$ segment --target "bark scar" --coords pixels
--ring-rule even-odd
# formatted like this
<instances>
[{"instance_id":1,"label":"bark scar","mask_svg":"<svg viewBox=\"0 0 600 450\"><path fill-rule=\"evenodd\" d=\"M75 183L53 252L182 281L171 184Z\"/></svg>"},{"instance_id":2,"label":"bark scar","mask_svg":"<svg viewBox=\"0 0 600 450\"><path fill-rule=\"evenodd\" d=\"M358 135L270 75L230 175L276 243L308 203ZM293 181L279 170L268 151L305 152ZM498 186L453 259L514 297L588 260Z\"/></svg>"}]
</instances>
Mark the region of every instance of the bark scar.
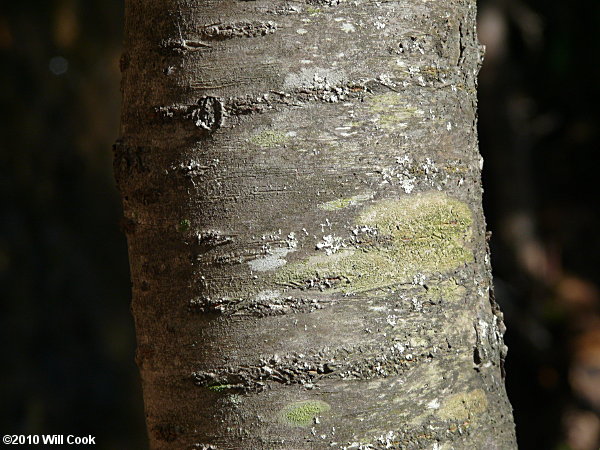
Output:
<instances>
[{"instance_id":1,"label":"bark scar","mask_svg":"<svg viewBox=\"0 0 600 450\"><path fill-rule=\"evenodd\" d=\"M198 100L198 107L193 110L191 114L191 118L196 126L200 128L208 131L211 133L215 131L223 125L223 120L224 116L223 111L224 110L222 101L216 97L204 96Z\"/></svg>"}]
</instances>

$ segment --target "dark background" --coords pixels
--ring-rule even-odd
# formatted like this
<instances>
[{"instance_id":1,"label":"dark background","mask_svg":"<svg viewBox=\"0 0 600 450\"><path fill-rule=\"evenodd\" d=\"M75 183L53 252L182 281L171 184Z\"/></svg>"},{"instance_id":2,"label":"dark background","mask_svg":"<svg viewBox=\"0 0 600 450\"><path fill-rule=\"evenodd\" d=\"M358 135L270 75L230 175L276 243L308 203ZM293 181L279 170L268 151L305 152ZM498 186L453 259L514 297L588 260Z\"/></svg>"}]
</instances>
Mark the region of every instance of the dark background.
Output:
<instances>
[{"instance_id":1,"label":"dark background","mask_svg":"<svg viewBox=\"0 0 600 450\"><path fill-rule=\"evenodd\" d=\"M146 447L139 381L134 362L134 331L129 309L129 282L125 239L119 229L120 205L113 178L111 146L118 134L119 108L119 62L123 14L121 0L50 0L42 1L3 1L0 7L0 175L2 208L0 214L0 349L3 362L0 371L0 431L4 434L94 434L101 449ZM487 56L480 77L480 142L484 159L484 203L490 231L497 298L505 312L508 329L507 389L515 410L520 449L597 450L600 445L600 316L599 281L600 251L596 154L599 142L600 1L480 0L479 38L487 45Z\"/></svg>"}]
</instances>

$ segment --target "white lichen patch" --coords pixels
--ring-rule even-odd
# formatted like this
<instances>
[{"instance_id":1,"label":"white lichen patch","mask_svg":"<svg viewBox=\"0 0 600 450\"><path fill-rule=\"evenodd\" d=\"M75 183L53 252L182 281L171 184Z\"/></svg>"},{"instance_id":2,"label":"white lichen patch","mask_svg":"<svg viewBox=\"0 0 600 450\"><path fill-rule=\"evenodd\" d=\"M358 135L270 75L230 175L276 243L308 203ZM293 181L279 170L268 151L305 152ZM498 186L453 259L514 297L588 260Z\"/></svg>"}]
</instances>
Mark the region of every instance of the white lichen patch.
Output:
<instances>
[{"instance_id":1,"label":"white lichen patch","mask_svg":"<svg viewBox=\"0 0 600 450\"><path fill-rule=\"evenodd\" d=\"M395 315L390 315L386 317L386 321L390 326L394 327L397 325L399 317Z\"/></svg>"},{"instance_id":2,"label":"white lichen patch","mask_svg":"<svg viewBox=\"0 0 600 450\"><path fill-rule=\"evenodd\" d=\"M420 312L423 310L423 304L420 300L415 297L411 298L411 300L413 310Z\"/></svg>"},{"instance_id":3,"label":"white lichen patch","mask_svg":"<svg viewBox=\"0 0 600 450\"><path fill-rule=\"evenodd\" d=\"M481 340L484 340L488 338L488 331L489 327L488 323L484 320L480 319L478 322L478 326L476 327Z\"/></svg>"},{"instance_id":4,"label":"white lichen patch","mask_svg":"<svg viewBox=\"0 0 600 450\"><path fill-rule=\"evenodd\" d=\"M406 348L406 346L398 342L396 342L393 346L393 352L396 352L402 354L405 352Z\"/></svg>"},{"instance_id":5,"label":"white lichen patch","mask_svg":"<svg viewBox=\"0 0 600 450\"><path fill-rule=\"evenodd\" d=\"M288 262L283 258L289 253L296 250L292 248L276 248L274 249L270 249L268 254L266 256L255 259L248 261L248 265L252 271L260 272L271 271L283 266Z\"/></svg>"},{"instance_id":6,"label":"white lichen patch","mask_svg":"<svg viewBox=\"0 0 600 450\"><path fill-rule=\"evenodd\" d=\"M379 75L376 79L378 81L383 85L389 87L393 88L397 86L397 84L393 81L391 76L388 74L384 73Z\"/></svg>"},{"instance_id":7,"label":"white lichen patch","mask_svg":"<svg viewBox=\"0 0 600 450\"><path fill-rule=\"evenodd\" d=\"M430 409L439 409L441 405L439 399L436 399L438 398L432 400L427 404L427 408Z\"/></svg>"},{"instance_id":8,"label":"white lichen patch","mask_svg":"<svg viewBox=\"0 0 600 450\"><path fill-rule=\"evenodd\" d=\"M350 23L346 22L341 25L340 29L346 33L352 33L356 31L356 29L354 25Z\"/></svg>"},{"instance_id":9,"label":"white lichen patch","mask_svg":"<svg viewBox=\"0 0 600 450\"><path fill-rule=\"evenodd\" d=\"M426 158L421 161L414 160L407 155L396 158L395 165L385 167L381 170L382 184L398 185L408 194L412 193L417 186L441 190L451 180L451 176L468 171L465 165L460 162L454 161L447 162L442 168L432 158Z\"/></svg>"},{"instance_id":10,"label":"white lichen patch","mask_svg":"<svg viewBox=\"0 0 600 450\"><path fill-rule=\"evenodd\" d=\"M363 225L361 226L355 226L352 230L352 234L355 236L359 236L362 234L366 235L373 236L377 235L377 228L372 227Z\"/></svg>"},{"instance_id":11,"label":"white lichen patch","mask_svg":"<svg viewBox=\"0 0 600 450\"><path fill-rule=\"evenodd\" d=\"M274 300L280 298L281 294L280 291L274 290L264 290L255 295L255 300L258 302L262 302Z\"/></svg>"},{"instance_id":12,"label":"white lichen patch","mask_svg":"<svg viewBox=\"0 0 600 450\"><path fill-rule=\"evenodd\" d=\"M286 239L286 243L289 249L296 249L298 245L298 240L297 240L295 232L290 232L287 237Z\"/></svg>"},{"instance_id":13,"label":"white lichen patch","mask_svg":"<svg viewBox=\"0 0 600 450\"><path fill-rule=\"evenodd\" d=\"M394 431L390 431L385 434L381 435L377 437L377 442L386 449L395 447L395 442L396 436Z\"/></svg>"},{"instance_id":14,"label":"white lichen patch","mask_svg":"<svg viewBox=\"0 0 600 450\"><path fill-rule=\"evenodd\" d=\"M415 179L413 178L408 178L408 177L401 180L400 183L401 188L403 189L405 193L409 194L414 190L415 184Z\"/></svg>"},{"instance_id":15,"label":"white lichen patch","mask_svg":"<svg viewBox=\"0 0 600 450\"><path fill-rule=\"evenodd\" d=\"M385 28L387 24L382 21L385 20L381 17L377 17L377 20L374 21L373 25L375 28L380 30Z\"/></svg>"},{"instance_id":16,"label":"white lichen patch","mask_svg":"<svg viewBox=\"0 0 600 450\"><path fill-rule=\"evenodd\" d=\"M298 72L288 74L284 82L284 89L294 89L303 88L324 90L325 89L343 85L347 78L345 72L338 70L334 70L327 68L311 67L313 68L303 68Z\"/></svg>"},{"instance_id":17,"label":"white lichen patch","mask_svg":"<svg viewBox=\"0 0 600 450\"><path fill-rule=\"evenodd\" d=\"M323 241L316 244L316 248L319 250L324 250L327 255L331 255L331 254L335 253L345 246L342 238L337 236L329 235L323 237Z\"/></svg>"}]
</instances>

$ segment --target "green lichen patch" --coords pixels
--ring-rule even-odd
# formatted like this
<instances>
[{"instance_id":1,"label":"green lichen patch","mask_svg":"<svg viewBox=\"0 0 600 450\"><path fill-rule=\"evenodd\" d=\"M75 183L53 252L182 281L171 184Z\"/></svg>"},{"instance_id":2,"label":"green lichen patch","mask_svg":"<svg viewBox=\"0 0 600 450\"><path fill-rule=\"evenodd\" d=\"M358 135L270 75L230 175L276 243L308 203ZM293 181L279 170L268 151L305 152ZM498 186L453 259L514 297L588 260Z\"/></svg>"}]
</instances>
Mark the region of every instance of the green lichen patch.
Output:
<instances>
[{"instance_id":1,"label":"green lichen patch","mask_svg":"<svg viewBox=\"0 0 600 450\"><path fill-rule=\"evenodd\" d=\"M394 92L372 96L368 101L370 110L379 116L378 124L385 129L396 129L399 127L407 126L407 121L412 118L422 116L425 112L410 105L405 100L405 96L399 93Z\"/></svg>"},{"instance_id":2,"label":"green lichen patch","mask_svg":"<svg viewBox=\"0 0 600 450\"><path fill-rule=\"evenodd\" d=\"M325 402L318 400L309 400L291 403L284 407L279 413L279 419L281 422L291 426L302 427L310 426L316 417L331 409L330 405Z\"/></svg>"},{"instance_id":3,"label":"green lichen patch","mask_svg":"<svg viewBox=\"0 0 600 450\"><path fill-rule=\"evenodd\" d=\"M380 201L362 211L356 219L356 226L377 231L376 240L368 239L368 245L355 244L354 248L327 255L320 254L303 261L287 265L277 273L276 280L279 284L294 286L304 285L321 286L321 280L329 280L328 288L347 293L353 293L379 289L411 281L416 274L444 273L472 260L473 256L470 247L472 215L467 205L444 194L436 192Z\"/></svg>"},{"instance_id":4,"label":"green lichen patch","mask_svg":"<svg viewBox=\"0 0 600 450\"><path fill-rule=\"evenodd\" d=\"M471 419L475 416L482 413L488 409L488 401L485 392L481 389L476 389L472 391L460 393L450 396L444 403L437 413L440 418L444 420L461 421Z\"/></svg>"},{"instance_id":5,"label":"green lichen patch","mask_svg":"<svg viewBox=\"0 0 600 450\"><path fill-rule=\"evenodd\" d=\"M190 220L186 219L184 219L180 221L177 228L178 228L178 231L183 232L185 232L189 230L191 226L191 224Z\"/></svg>"},{"instance_id":6,"label":"green lichen patch","mask_svg":"<svg viewBox=\"0 0 600 450\"><path fill-rule=\"evenodd\" d=\"M362 194L351 197L338 199L323 203L319 204L318 207L323 210L328 211L334 211L342 209L359 204L372 198L372 194Z\"/></svg>"},{"instance_id":7,"label":"green lichen patch","mask_svg":"<svg viewBox=\"0 0 600 450\"><path fill-rule=\"evenodd\" d=\"M288 141L289 137L284 133L279 131L273 130L265 130L255 135L250 138L250 142L261 147L266 148L271 148L276 147Z\"/></svg>"},{"instance_id":8,"label":"green lichen patch","mask_svg":"<svg viewBox=\"0 0 600 450\"><path fill-rule=\"evenodd\" d=\"M434 301L449 301L453 302L463 298L466 292L466 288L463 286L458 284L454 279L450 279L437 283L428 283L427 298Z\"/></svg>"}]
</instances>

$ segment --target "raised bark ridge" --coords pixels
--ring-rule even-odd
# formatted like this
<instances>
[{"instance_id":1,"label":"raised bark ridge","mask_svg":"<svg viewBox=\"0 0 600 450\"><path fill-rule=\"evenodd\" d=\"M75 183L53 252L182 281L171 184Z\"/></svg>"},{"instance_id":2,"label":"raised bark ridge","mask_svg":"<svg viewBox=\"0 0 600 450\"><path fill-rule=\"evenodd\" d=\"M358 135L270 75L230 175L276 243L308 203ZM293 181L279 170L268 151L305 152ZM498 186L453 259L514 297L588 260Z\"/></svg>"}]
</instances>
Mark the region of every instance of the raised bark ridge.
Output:
<instances>
[{"instance_id":1,"label":"raised bark ridge","mask_svg":"<svg viewBox=\"0 0 600 450\"><path fill-rule=\"evenodd\" d=\"M138 363L142 374L151 447L156 448L438 448L515 448L510 409L502 382L502 318L490 295L490 279L481 202L480 168L475 125L476 77L481 58L474 31L474 1L314 1L295 3L268 1L190 1L129 0L126 15L127 38L123 60L123 113L121 137L115 147L115 171L123 197L133 284L133 306L138 336Z\"/></svg>"}]
</instances>

